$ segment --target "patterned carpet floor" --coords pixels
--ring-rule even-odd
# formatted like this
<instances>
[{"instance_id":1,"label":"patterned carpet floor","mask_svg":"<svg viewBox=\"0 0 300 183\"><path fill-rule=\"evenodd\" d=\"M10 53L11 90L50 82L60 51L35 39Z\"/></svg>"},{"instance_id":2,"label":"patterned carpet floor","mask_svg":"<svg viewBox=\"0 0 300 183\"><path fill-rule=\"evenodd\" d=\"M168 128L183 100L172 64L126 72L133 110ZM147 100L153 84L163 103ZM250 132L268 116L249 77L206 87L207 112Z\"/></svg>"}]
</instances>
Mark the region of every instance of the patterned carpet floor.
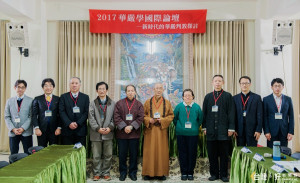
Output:
<instances>
[{"instance_id":1,"label":"patterned carpet floor","mask_svg":"<svg viewBox=\"0 0 300 183\"><path fill-rule=\"evenodd\" d=\"M170 166L169 175L166 181L162 181L165 182L183 182L190 183L197 182L205 183L207 182L212 183L211 181L208 181L209 173L209 163L208 158L198 158L196 162L196 164L194 176L194 181L181 181L180 176L181 176L180 171L179 163L178 159L174 157L175 158L171 157L169 163L169 168ZM113 156L112 161L112 168L110 172L112 178L109 182L117 182L121 183L128 182L141 182L148 183L163 182L161 181L155 180L149 181L145 181L143 180L141 175L142 167L142 158L139 158L138 163L137 181L132 181L128 176L125 181L119 181L119 173L118 169L119 164L117 156ZM107 182L105 181L100 179L100 181L94 181L92 180L93 176L92 167L92 159L87 159L87 182L90 183ZM218 181L213 181L213 183L219 183L223 181L220 180L216 180Z\"/></svg>"}]
</instances>

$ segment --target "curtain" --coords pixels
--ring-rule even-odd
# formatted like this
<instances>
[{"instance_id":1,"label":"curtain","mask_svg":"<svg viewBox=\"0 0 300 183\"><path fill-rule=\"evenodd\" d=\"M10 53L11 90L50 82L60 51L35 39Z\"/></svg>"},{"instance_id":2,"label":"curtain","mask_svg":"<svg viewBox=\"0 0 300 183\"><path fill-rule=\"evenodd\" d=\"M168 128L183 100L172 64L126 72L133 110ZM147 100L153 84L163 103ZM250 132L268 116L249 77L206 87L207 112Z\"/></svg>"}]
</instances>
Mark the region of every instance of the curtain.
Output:
<instances>
[{"instance_id":1,"label":"curtain","mask_svg":"<svg viewBox=\"0 0 300 183\"><path fill-rule=\"evenodd\" d=\"M240 91L238 83L238 79L243 75L248 75L250 70L248 66L250 61L247 55L254 54L254 50L248 50L248 30L246 21L207 21L207 30L205 34L194 34L193 42L194 56L194 90L196 98L195 100L201 107L205 95L212 91L211 80L214 74L223 74L225 81L224 89L234 94ZM89 95L91 101L96 97L95 86L96 83L103 80L109 83L111 79L109 73L110 67L116 63L111 63L110 52L110 34L95 34L89 33L89 21L59 21L58 63L59 67L58 76L58 95L68 91L68 83L71 76L79 76L82 80L82 86L81 91ZM174 133L169 133L170 156L175 156L178 154L175 135ZM198 150L198 156L207 156L206 147L206 142L202 133L199 136L200 140ZM117 147L114 141L114 153L117 153ZM142 145L140 145L140 155L142 155ZM174 131L174 127L168 131ZM110 85L110 89L115 87Z\"/></svg>"},{"instance_id":2,"label":"curtain","mask_svg":"<svg viewBox=\"0 0 300 183\"><path fill-rule=\"evenodd\" d=\"M299 123L300 119L300 99L299 95L300 83L300 73L299 75L300 70L300 66L299 62L300 56L300 20L296 20L294 26L295 24L294 31L294 35L292 47L292 63L293 69L292 71L294 80L293 78L292 89L292 95L294 110L294 114L295 124L293 142L292 140L293 151L297 151L300 152L300 127Z\"/></svg>"},{"instance_id":3,"label":"curtain","mask_svg":"<svg viewBox=\"0 0 300 183\"><path fill-rule=\"evenodd\" d=\"M8 38L6 30L6 25L9 21L4 20L0 20L0 72L0 76L1 74L0 81L0 109L1 113L0 134L0 151L4 152L8 152L9 150L9 143L8 130L5 123L4 118L4 113L6 101L10 96L10 69L10 48L8 42Z\"/></svg>"},{"instance_id":4,"label":"curtain","mask_svg":"<svg viewBox=\"0 0 300 183\"><path fill-rule=\"evenodd\" d=\"M96 96L96 83L102 81L109 82L110 46L110 34L94 34L89 32L89 21L60 21L59 24L58 57L58 94L60 95L68 91L69 91L69 81L71 77L75 76L81 78L82 83L80 91L90 96L90 100L93 100Z\"/></svg>"},{"instance_id":5,"label":"curtain","mask_svg":"<svg viewBox=\"0 0 300 183\"><path fill-rule=\"evenodd\" d=\"M213 91L212 82L212 77L217 74L223 75L225 82L223 89L234 95L241 91L240 90L238 81L241 76L250 74L249 63L249 55L254 54L254 50L249 50L248 35L248 21L207 21L206 26L206 33L202 34L194 34L194 84L195 102L202 106L205 95ZM197 155L201 154L206 157L207 156L206 145L206 140L202 133L200 133L199 138L199 144L200 151Z\"/></svg>"}]
</instances>

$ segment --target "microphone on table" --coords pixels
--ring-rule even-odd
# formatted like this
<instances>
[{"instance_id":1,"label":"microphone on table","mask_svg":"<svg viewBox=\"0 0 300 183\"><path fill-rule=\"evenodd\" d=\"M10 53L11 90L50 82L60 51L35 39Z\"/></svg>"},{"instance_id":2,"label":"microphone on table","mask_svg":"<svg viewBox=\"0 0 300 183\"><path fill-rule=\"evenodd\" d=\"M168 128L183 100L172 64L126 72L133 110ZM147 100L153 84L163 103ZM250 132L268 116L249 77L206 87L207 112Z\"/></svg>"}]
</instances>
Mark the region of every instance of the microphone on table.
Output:
<instances>
[{"instance_id":1,"label":"microphone on table","mask_svg":"<svg viewBox=\"0 0 300 183\"><path fill-rule=\"evenodd\" d=\"M264 153L264 157L268 158L272 158L274 156L272 154L268 153ZM281 159L286 159L286 156L282 156L281 154Z\"/></svg>"}]
</instances>

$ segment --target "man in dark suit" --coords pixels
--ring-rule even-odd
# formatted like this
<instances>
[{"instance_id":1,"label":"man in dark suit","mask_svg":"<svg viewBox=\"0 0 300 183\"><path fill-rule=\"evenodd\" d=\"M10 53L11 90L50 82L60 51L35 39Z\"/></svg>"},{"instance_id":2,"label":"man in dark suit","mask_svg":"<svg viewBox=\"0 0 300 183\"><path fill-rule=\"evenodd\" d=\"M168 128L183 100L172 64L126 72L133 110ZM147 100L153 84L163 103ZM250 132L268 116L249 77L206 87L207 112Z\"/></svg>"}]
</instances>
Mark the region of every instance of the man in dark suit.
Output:
<instances>
[{"instance_id":1,"label":"man in dark suit","mask_svg":"<svg viewBox=\"0 0 300 183\"><path fill-rule=\"evenodd\" d=\"M228 182L228 159L230 148L230 141L231 137L235 131L235 107L233 99L231 94L223 90L222 87L224 83L223 76L221 75L215 75L213 78L213 83L214 91L206 95L204 99L203 106L203 122L202 126L204 133L207 137L207 146L208 154L210 165L210 171L211 177L209 177L209 181L214 181L220 177L223 182ZM219 161L219 156L220 158L220 164Z\"/></svg>"},{"instance_id":2,"label":"man in dark suit","mask_svg":"<svg viewBox=\"0 0 300 183\"><path fill-rule=\"evenodd\" d=\"M59 105L59 111L60 117L62 121L62 143L65 145L69 145L74 144L78 142L85 146L86 145L87 125L87 121L89 109L89 98L86 94L79 92L81 84L80 78L76 77L72 77L70 80L70 92L61 95Z\"/></svg>"},{"instance_id":3,"label":"man in dark suit","mask_svg":"<svg viewBox=\"0 0 300 183\"><path fill-rule=\"evenodd\" d=\"M40 146L47 147L47 145L57 144L57 136L61 134L61 125L59 115L59 97L52 94L53 90L55 86L53 79L49 78L47 78L42 81L42 87L44 91L44 94L36 97L33 101L32 108L32 120L35 131L36 136L37 134L38 145Z\"/></svg>"},{"instance_id":4,"label":"man in dark suit","mask_svg":"<svg viewBox=\"0 0 300 183\"><path fill-rule=\"evenodd\" d=\"M291 98L287 96L282 94L282 90L284 89L284 81L280 78L274 78L271 83L271 88L273 91L273 93L263 98L264 118L264 132L267 139L267 146L271 148L273 147L273 141L280 141L281 146L287 147L288 141L292 140L294 132L294 117L293 106Z\"/></svg>"},{"instance_id":5,"label":"man in dark suit","mask_svg":"<svg viewBox=\"0 0 300 183\"><path fill-rule=\"evenodd\" d=\"M241 93L238 94L233 97L235 103L236 109L236 117L237 115L235 126L236 124L236 130L235 135L237 138L237 146L257 146L257 142L260 136L262 131L263 111L263 106L261 96L254 93L250 91L251 85L251 81L250 77L246 76L242 76L239 80L240 85L241 89Z\"/></svg>"}]
</instances>

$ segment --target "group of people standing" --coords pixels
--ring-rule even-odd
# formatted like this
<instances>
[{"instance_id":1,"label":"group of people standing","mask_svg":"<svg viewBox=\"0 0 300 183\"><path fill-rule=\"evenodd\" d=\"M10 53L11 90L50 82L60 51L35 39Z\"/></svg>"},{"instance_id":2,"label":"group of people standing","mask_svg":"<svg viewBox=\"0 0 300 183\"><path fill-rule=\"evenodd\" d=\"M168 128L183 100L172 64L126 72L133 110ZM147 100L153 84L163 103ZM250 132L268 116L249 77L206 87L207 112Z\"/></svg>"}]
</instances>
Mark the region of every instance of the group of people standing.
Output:
<instances>
[{"instance_id":1,"label":"group of people standing","mask_svg":"<svg viewBox=\"0 0 300 183\"><path fill-rule=\"evenodd\" d=\"M279 77L270 82L273 93L262 100L260 96L250 91L251 87L251 80L247 75L240 78L241 93L234 96L223 90L224 80L222 75L214 75L212 82L214 91L205 96L202 109L194 100L195 96L191 89L185 89L182 93L183 102L179 103L173 111L171 103L163 97L164 87L161 83L154 84L154 96L147 100L144 105L136 99L136 89L134 85L129 85L125 87L126 98L122 99L117 102L113 101L108 95L108 83L100 82L96 84L97 98L90 102L88 95L80 92L81 80L77 76L70 79L70 92L63 94L59 97L52 94L55 84L51 78L43 79L42 84L44 94L33 99L24 94L27 87L26 80L16 80L15 87L17 96L9 99L6 104L5 113L5 121L9 130L10 149L12 154L18 153L20 140L22 141L24 152L28 152L28 148L32 146L33 127L38 139L38 145L46 147L47 145L56 144L58 135L61 135L62 144L67 145L74 144L78 142L85 146L86 144L87 127L90 127L90 139L92 146L94 180L110 180L111 161L113 152L113 137L117 139L119 161L120 181L124 181L128 175L131 180L136 181L138 152L141 132L141 125L144 124L143 135L144 135L142 173L144 180L150 180L154 179L165 180L169 173L168 127L173 122L175 126L178 147L181 176L181 180L194 180L194 170L196 162L200 124L207 139L207 147L210 165L210 175L209 180L212 181L220 178L223 182L228 182L228 159L230 148L230 139L233 134L237 138L238 146L256 146L263 129L267 140L268 147L272 147L272 141L281 141L281 146L287 146L287 141L292 139L294 131L293 108L291 98L281 93L284 87L284 83ZM127 157L129 153L129 168L127 164Z\"/></svg>"}]
</instances>

